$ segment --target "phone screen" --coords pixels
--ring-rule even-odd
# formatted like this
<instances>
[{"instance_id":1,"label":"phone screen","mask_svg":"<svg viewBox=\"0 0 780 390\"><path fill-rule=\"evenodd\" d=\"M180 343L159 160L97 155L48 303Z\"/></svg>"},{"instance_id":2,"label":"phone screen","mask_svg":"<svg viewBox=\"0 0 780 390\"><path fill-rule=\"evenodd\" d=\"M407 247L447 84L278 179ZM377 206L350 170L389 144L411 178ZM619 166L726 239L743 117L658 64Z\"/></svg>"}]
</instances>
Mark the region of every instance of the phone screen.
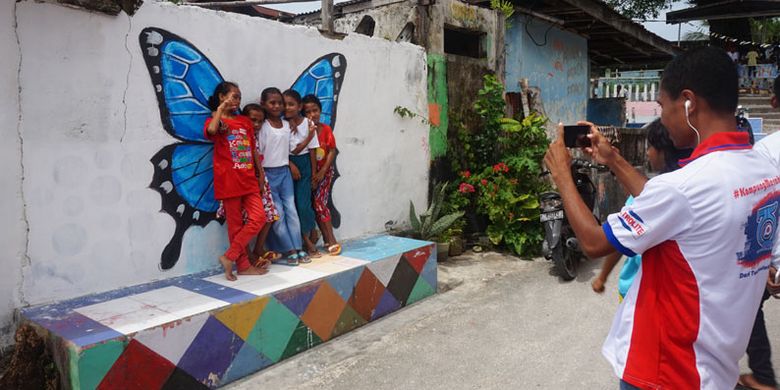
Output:
<instances>
[{"instance_id":1,"label":"phone screen","mask_svg":"<svg viewBox=\"0 0 780 390\"><path fill-rule=\"evenodd\" d=\"M591 145L590 139L586 136L590 133L590 126L586 125L568 125L564 127L564 142L565 146L570 148L577 147L581 148L588 147Z\"/></svg>"}]
</instances>

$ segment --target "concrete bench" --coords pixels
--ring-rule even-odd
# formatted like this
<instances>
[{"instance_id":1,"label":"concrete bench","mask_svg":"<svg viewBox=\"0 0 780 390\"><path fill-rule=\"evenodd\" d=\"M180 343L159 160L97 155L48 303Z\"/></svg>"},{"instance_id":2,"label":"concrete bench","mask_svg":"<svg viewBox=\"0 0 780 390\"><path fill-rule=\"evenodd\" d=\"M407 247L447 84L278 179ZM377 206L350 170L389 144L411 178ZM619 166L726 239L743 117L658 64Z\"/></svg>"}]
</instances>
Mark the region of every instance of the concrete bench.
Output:
<instances>
[{"instance_id":1,"label":"concrete bench","mask_svg":"<svg viewBox=\"0 0 780 390\"><path fill-rule=\"evenodd\" d=\"M82 389L192 389L217 387L263 369L275 363L327 341L435 293L437 284L435 244L392 236L380 236L345 243L341 256L325 256L308 264L295 267L272 265L268 274L261 276L239 276L238 281L228 282L218 270L165 280L22 310L23 320L33 324L47 340L65 388Z\"/></svg>"}]
</instances>

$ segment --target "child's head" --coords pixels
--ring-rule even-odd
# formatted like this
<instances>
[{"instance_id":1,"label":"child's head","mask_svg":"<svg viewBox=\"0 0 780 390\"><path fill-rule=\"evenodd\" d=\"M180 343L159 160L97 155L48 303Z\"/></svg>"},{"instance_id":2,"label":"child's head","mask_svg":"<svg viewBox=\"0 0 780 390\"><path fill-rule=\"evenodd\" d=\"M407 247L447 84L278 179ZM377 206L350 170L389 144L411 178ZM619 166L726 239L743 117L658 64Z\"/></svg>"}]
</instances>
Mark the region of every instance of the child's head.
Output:
<instances>
[{"instance_id":1,"label":"child's head","mask_svg":"<svg viewBox=\"0 0 780 390\"><path fill-rule=\"evenodd\" d=\"M322 110L322 106L320 101L314 94L310 94L305 96L302 100L303 106L303 111L304 115L318 125L320 122L320 117Z\"/></svg>"},{"instance_id":2,"label":"child's head","mask_svg":"<svg viewBox=\"0 0 780 390\"><path fill-rule=\"evenodd\" d=\"M242 115L249 117L253 124L256 131L261 127L263 122L265 119L265 114L262 107L259 104L253 103L245 105L242 111Z\"/></svg>"},{"instance_id":3,"label":"child's head","mask_svg":"<svg viewBox=\"0 0 780 390\"><path fill-rule=\"evenodd\" d=\"M288 119L295 118L301 115L302 103L301 97L299 93L291 89L287 89L283 94L285 110L285 115Z\"/></svg>"},{"instance_id":4,"label":"child's head","mask_svg":"<svg viewBox=\"0 0 780 390\"><path fill-rule=\"evenodd\" d=\"M212 95L209 97L208 102L209 107L212 111L216 111L222 102L226 100L230 100L230 111L233 112L238 111L239 107L240 107L241 95L240 89L236 83L227 81L223 81L217 85Z\"/></svg>"},{"instance_id":5,"label":"child's head","mask_svg":"<svg viewBox=\"0 0 780 390\"><path fill-rule=\"evenodd\" d=\"M677 149L670 138L667 130L661 123L660 119L656 119L647 126L647 139L648 143L647 158L652 171L663 173L671 172L679 168L678 161L685 158L689 157L692 151L691 149Z\"/></svg>"},{"instance_id":6,"label":"child's head","mask_svg":"<svg viewBox=\"0 0 780 390\"><path fill-rule=\"evenodd\" d=\"M266 116L278 119L282 116L284 104L281 91L277 88L273 87L269 87L264 89L261 93L261 106L265 112Z\"/></svg>"}]
</instances>

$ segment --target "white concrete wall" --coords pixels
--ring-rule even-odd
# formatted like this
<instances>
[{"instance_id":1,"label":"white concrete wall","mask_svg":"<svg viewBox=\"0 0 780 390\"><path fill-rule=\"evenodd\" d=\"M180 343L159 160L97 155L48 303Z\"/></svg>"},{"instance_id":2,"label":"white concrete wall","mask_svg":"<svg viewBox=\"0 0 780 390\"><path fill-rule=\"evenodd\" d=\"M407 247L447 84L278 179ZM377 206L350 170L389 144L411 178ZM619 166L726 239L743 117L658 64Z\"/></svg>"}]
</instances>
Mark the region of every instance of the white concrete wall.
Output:
<instances>
[{"instance_id":1,"label":"white concrete wall","mask_svg":"<svg viewBox=\"0 0 780 390\"><path fill-rule=\"evenodd\" d=\"M8 344L12 341L13 311L21 303L21 271L25 258L25 236L26 227L22 191L21 139L18 134L19 110L19 89L18 76L20 53L15 30L15 9L17 3L10 1L0 2L0 79L0 124L0 139L0 184L0 218L5 222L0 237L0 310L0 347Z\"/></svg>"},{"instance_id":2,"label":"white concrete wall","mask_svg":"<svg viewBox=\"0 0 780 390\"><path fill-rule=\"evenodd\" d=\"M11 63L0 68L3 83L0 111L5 138L0 155L5 163L2 179L3 202L0 206L11 232L2 236L2 297L19 290L24 301L34 305L203 270L216 265L216 256L226 248L226 229L214 221L205 228L191 227L186 233L181 257L172 271L159 271L160 255L174 231L174 219L160 211L160 195L148 187L154 171L149 159L161 148L176 141L162 127L156 98L139 45L138 35L144 27L160 27L183 37L207 55L226 79L240 83L245 104L258 99L264 86L289 87L303 69L320 56L334 51L344 54L348 64L340 96L335 134L341 154L338 161L342 177L335 183L334 202L342 214L342 227L335 232L341 240L383 231L386 220L406 221L409 198L419 205L426 202L429 154L427 126L415 120L402 119L393 113L394 106L404 106L427 117L425 52L417 46L351 35L340 41L323 38L317 30L241 15L147 1L133 18L123 14L113 17L52 4L25 2L17 4L18 33L21 41L21 137L16 136L16 47L13 28L3 23L2 53L11 53ZM29 265L25 265L21 281L18 270L25 252L24 226L18 195L22 162L24 166L24 197L29 225ZM4 320L17 300L8 305L3 297L0 315ZM23 140L23 158L20 163L19 139Z\"/></svg>"}]
</instances>

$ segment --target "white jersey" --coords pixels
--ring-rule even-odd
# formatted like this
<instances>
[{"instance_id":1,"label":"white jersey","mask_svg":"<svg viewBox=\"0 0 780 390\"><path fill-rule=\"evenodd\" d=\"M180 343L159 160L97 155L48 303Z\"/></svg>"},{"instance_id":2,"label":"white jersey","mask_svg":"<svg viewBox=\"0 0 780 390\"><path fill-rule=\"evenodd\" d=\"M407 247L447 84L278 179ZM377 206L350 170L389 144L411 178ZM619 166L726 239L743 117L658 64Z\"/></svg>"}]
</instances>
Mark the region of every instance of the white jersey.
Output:
<instances>
[{"instance_id":1,"label":"white jersey","mask_svg":"<svg viewBox=\"0 0 780 390\"><path fill-rule=\"evenodd\" d=\"M778 171L780 171L780 131L777 131L765 137L755 144L754 149L755 150L763 154L771 160L777 167ZM773 263L774 267L780 269L780 239L779 237L775 243L775 251L773 255Z\"/></svg>"},{"instance_id":2,"label":"white jersey","mask_svg":"<svg viewBox=\"0 0 780 390\"><path fill-rule=\"evenodd\" d=\"M618 311L602 352L619 377L631 384L644 388L671 389L734 389L739 373L738 361L744 354L765 285L775 234L780 196L780 175L762 154L752 150L747 133L718 133L709 137L696 148L690 158L681 162L684 168L650 179L633 204L610 216L602 227L612 245L626 255L643 254L642 266Z\"/></svg>"}]
</instances>

